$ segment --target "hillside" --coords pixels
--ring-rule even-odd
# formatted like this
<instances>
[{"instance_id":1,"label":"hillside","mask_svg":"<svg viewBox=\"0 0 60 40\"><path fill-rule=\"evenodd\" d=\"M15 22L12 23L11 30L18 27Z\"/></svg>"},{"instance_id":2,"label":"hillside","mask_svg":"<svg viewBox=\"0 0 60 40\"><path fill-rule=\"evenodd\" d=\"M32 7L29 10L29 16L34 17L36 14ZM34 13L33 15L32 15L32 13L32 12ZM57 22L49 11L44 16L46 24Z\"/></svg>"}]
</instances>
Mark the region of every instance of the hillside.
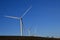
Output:
<instances>
[{"instance_id":1,"label":"hillside","mask_svg":"<svg viewBox=\"0 0 60 40\"><path fill-rule=\"evenodd\" d=\"M44 37L40 37L28 36L0 36L0 40L60 40L60 38L50 38Z\"/></svg>"}]
</instances>

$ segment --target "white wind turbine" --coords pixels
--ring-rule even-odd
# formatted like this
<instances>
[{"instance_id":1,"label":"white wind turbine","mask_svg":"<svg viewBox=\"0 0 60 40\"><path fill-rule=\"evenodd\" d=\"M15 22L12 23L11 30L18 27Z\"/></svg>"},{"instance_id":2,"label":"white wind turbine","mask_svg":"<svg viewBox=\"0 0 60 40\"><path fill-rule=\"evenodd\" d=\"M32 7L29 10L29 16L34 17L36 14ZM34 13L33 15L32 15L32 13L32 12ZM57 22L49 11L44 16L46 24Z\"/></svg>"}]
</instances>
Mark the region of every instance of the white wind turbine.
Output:
<instances>
[{"instance_id":1,"label":"white wind turbine","mask_svg":"<svg viewBox=\"0 0 60 40\"><path fill-rule=\"evenodd\" d=\"M31 28L28 28L28 35L31 36Z\"/></svg>"},{"instance_id":2,"label":"white wind turbine","mask_svg":"<svg viewBox=\"0 0 60 40\"><path fill-rule=\"evenodd\" d=\"M21 36L23 36L23 22L22 18L27 14L25 13L29 13L28 12L32 7L31 5L24 13L21 17L20 15L20 19L19 17L11 16L4 16L6 17L15 19L20 20L20 28Z\"/></svg>"}]
</instances>

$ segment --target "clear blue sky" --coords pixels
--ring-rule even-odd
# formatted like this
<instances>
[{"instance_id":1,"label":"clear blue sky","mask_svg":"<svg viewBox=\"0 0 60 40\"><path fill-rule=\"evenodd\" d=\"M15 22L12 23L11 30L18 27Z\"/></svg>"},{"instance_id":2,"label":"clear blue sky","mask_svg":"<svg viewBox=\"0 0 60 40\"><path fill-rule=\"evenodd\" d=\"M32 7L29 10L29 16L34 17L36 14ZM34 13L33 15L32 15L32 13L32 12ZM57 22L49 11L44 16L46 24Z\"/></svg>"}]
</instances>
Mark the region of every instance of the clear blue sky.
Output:
<instances>
[{"instance_id":1,"label":"clear blue sky","mask_svg":"<svg viewBox=\"0 0 60 40\"><path fill-rule=\"evenodd\" d=\"M31 35L35 35L44 36L53 36L60 37L60 0L0 0L0 35L18 35L19 37L20 33L20 27L19 20L12 19L4 17L5 15L14 16L20 17L25 11L28 7L29 8L30 5L32 5L32 9L23 17L24 27L24 35L28 35L28 29L31 28L30 32L31 30Z\"/></svg>"}]
</instances>

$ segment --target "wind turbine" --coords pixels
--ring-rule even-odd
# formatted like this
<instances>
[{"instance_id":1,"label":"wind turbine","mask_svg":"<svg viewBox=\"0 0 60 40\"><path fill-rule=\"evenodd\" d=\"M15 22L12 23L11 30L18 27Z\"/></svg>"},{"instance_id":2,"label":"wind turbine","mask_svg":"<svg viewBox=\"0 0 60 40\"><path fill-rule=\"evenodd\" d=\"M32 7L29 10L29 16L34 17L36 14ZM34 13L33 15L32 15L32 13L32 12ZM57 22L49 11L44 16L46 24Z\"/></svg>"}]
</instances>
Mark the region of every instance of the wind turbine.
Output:
<instances>
[{"instance_id":1,"label":"wind turbine","mask_svg":"<svg viewBox=\"0 0 60 40\"><path fill-rule=\"evenodd\" d=\"M31 36L31 28L28 28L28 35Z\"/></svg>"},{"instance_id":2,"label":"wind turbine","mask_svg":"<svg viewBox=\"0 0 60 40\"><path fill-rule=\"evenodd\" d=\"M23 20L22 20L25 15L29 12L32 7L31 5L23 14L24 15L19 16L21 17L9 16L4 16L6 17L16 19L20 21L20 28L21 36L23 36Z\"/></svg>"}]
</instances>

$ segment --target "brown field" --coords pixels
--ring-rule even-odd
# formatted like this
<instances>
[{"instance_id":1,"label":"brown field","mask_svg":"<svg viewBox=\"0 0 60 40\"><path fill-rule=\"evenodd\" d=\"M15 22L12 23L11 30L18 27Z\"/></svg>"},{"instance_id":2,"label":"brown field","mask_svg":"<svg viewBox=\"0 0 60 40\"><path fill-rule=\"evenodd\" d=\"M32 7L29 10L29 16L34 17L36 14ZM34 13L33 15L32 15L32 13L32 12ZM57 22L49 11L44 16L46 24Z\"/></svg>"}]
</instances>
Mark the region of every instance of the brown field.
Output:
<instances>
[{"instance_id":1,"label":"brown field","mask_svg":"<svg viewBox=\"0 0 60 40\"><path fill-rule=\"evenodd\" d=\"M60 40L60 38L52 38L44 37L40 37L28 36L0 36L0 40Z\"/></svg>"}]
</instances>

